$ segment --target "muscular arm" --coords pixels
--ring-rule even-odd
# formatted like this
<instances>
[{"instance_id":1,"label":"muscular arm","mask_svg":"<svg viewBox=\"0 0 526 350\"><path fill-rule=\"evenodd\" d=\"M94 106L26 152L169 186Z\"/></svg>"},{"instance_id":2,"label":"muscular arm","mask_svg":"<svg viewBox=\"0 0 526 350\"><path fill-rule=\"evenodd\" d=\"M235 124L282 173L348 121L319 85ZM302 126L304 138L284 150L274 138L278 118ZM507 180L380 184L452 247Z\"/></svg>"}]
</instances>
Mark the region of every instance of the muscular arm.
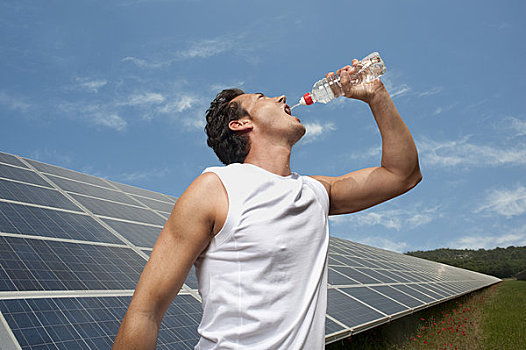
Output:
<instances>
[{"instance_id":1,"label":"muscular arm","mask_svg":"<svg viewBox=\"0 0 526 350\"><path fill-rule=\"evenodd\" d=\"M152 251L151 256L144 269L137 284L133 297L115 340L113 349L155 349L160 325L165 312L178 293L184 282L194 261L202 251L206 248L214 234L218 232L222 223L220 218L224 210L223 206L228 204L224 188L215 174L205 173L198 177L188 188L178 200Z\"/></svg>"},{"instance_id":2,"label":"muscular arm","mask_svg":"<svg viewBox=\"0 0 526 350\"><path fill-rule=\"evenodd\" d=\"M386 89L379 79L365 88L357 91L351 88L347 91L346 96L359 99L368 103L378 126L382 139L382 157L380 166L358 170L339 177L313 176L323 183L329 193L330 201L330 215L351 213L365 209L404 193L418 184L422 177L419 167L417 150L410 132L400 116ZM345 84L344 78L342 74L342 84Z\"/></svg>"}]
</instances>

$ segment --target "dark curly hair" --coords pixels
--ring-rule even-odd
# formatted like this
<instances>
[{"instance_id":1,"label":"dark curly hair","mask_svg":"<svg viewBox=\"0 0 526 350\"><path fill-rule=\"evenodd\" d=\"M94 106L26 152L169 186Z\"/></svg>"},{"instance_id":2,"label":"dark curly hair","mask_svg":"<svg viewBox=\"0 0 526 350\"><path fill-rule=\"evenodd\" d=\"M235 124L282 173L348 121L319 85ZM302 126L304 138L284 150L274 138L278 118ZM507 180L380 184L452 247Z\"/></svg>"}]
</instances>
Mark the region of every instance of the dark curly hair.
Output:
<instances>
[{"instance_id":1,"label":"dark curly hair","mask_svg":"<svg viewBox=\"0 0 526 350\"><path fill-rule=\"evenodd\" d=\"M250 149L250 143L248 137L245 133L232 131L229 127L229 121L240 119L245 116L250 116L248 112L237 102L231 102L236 97L245 93L240 89L225 89L219 93L211 103L209 108L206 113L206 122L205 131L207 135L207 144L211 147L222 162L227 165L233 163L243 163Z\"/></svg>"}]
</instances>

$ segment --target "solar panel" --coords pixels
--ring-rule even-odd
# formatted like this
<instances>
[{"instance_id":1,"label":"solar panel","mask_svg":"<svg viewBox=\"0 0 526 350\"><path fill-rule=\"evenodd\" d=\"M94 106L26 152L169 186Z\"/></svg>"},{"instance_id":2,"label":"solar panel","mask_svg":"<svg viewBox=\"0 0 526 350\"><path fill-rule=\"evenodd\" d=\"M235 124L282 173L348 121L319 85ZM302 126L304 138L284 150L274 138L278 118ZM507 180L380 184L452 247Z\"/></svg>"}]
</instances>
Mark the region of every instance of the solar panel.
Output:
<instances>
[{"instance_id":1,"label":"solar panel","mask_svg":"<svg viewBox=\"0 0 526 350\"><path fill-rule=\"evenodd\" d=\"M13 344L12 348L33 349L98 349L111 347L141 272L177 198L28 159L0 152L0 344ZM487 286L500 281L493 277L375 248L331 236L328 263L328 306L326 320L326 343L331 342L413 312ZM197 279L193 267L179 295L168 310L159 334L158 349L192 349L198 340L197 327L201 317L200 299L197 292Z\"/></svg>"},{"instance_id":2,"label":"solar panel","mask_svg":"<svg viewBox=\"0 0 526 350\"><path fill-rule=\"evenodd\" d=\"M0 202L0 231L6 233L11 233L77 240L113 243L123 244L117 237L99 224L91 217L83 213L75 213L36 207L12 203Z\"/></svg>"},{"instance_id":3,"label":"solar panel","mask_svg":"<svg viewBox=\"0 0 526 350\"><path fill-rule=\"evenodd\" d=\"M43 290L130 289L134 289L146 261L138 255L131 249L125 246L109 246L73 243L60 241L0 236L0 252L2 256L1 267L3 284L12 287L5 290L27 291L32 290Z\"/></svg>"},{"instance_id":4,"label":"solar panel","mask_svg":"<svg viewBox=\"0 0 526 350\"><path fill-rule=\"evenodd\" d=\"M59 192L53 189L51 189L0 179L0 188L1 198L3 199L41 205L70 210L79 210L79 208Z\"/></svg>"},{"instance_id":5,"label":"solar panel","mask_svg":"<svg viewBox=\"0 0 526 350\"><path fill-rule=\"evenodd\" d=\"M144 197L136 196L132 195L131 197L132 197L137 201L144 204L148 207L154 210L162 212L169 215L171 212L174 205L173 203L168 202L168 200L160 201L155 199L151 199Z\"/></svg>"},{"instance_id":6,"label":"solar panel","mask_svg":"<svg viewBox=\"0 0 526 350\"><path fill-rule=\"evenodd\" d=\"M162 226L158 225L149 225L142 223L132 223L121 221L109 219L102 219L102 221L106 223L116 231L120 233L124 237L136 246L141 247L146 247L153 248L158 236L162 230Z\"/></svg>"},{"instance_id":7,"label":"solar panel","mask_svg":"<svg viewBox=\"0 0 526 350\"><path fill-rule=\"evenodd\" d=\"M18 158L12 155L5 153L0 152L0 163L8 164L13 165L20 167L26 167L27 169L27 166L21 162Z\"/></svg>"},{"instance_id":8,"label":"solar panel","mask_svg":"<svg viewBox=\"0 0 526 350\"><path fill-rule=\"evenodd\" d=\"M88 349L110 349L114 339L132 297L121 297L109 296L107 297L94 297L44 298L0 300L0 310L19 344L24 349ZM179 295L166 312L159 331L158 344L157 349L192 349L199 337L196 331L201 315L200 303L190 295Z\"/></svg>"},{"instance_id":9,"label":"solar panel","mask_svg":"<svg viewBox=\"0 0 526 350\"><path fill-rule=\"evenodd\" d=\"M134 205L138 205L137 201L125 194L120 191L106 188L94 185L87 184L79 181L76 181L51 175L45 175L62 189L67 192L87 195L93 197L114 201L126 204Z\"/></svg>"},{"instance_id":10,"label":"solar panel","mask_svg":"<svg viewBox=\"0 0 526 350\"><path fill-rule=\"evenodd\" d=\"M0 171L1 177L8 179L12 179L17 181L35 184L46 187L52 187L48 183L39 176L33 172L28 169L15 167L6 165L0 164Z\"/></svg>"},{"instance_id":11,"label":"solar panel","mask_svg":"<svg viewBox=\"0 0 526 350\"><path fill-rule=\"evenodd\" d=\"M138 222L160 225L164 225L166 218L164 218L160 215L149 209L109 201L101 199L72 194L70 195L92 213L96 215L123 219Z\"/></svg>"}]
</instances>

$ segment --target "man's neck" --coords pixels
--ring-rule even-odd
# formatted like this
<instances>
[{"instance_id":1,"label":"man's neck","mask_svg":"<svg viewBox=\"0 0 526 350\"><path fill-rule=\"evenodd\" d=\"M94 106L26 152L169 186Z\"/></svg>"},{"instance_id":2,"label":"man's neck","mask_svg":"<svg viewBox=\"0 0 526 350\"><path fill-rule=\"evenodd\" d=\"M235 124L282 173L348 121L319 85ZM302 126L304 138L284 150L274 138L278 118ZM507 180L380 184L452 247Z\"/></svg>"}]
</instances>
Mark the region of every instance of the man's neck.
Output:
<instances>
[{"instance_id":1,"label":"man's neck","mask_svg":"<svg viewBox=\"0 0 526 350\"><path fill-rule=\"evenodd\" d=\"M245 159L244 163L255 165L277 175L283 176L287 176L291 174L290 161L291 147L278 145L270 145L252 145L249 153Z\"/></svg>"}]
</instances>

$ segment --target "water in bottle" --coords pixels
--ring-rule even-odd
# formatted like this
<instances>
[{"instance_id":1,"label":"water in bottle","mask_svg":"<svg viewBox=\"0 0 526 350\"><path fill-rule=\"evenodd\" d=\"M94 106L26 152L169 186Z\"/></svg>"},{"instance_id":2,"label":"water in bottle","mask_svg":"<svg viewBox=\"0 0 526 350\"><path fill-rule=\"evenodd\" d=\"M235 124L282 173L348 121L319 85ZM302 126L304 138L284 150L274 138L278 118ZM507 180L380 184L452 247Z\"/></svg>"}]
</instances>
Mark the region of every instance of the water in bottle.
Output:
<instances>
[{"instance_id":1,"label":"water in bottle","mask_svg":"<svg viewBox=\"0 0 526 350\"><path fill-rule=\"evenodd\" d=\"M310 105L316 102L327 103L333 100L343 94L342 88L339 75L335 74L322 79L315 83L310 93L306 93L292 109L300 105ZM350 75L351 84L356 85L368 82L379 77L380 76L385 73L386 69L385 65L378 52L374 52L361 60L355 68L355 72Z\"/></svg>"}]
</instances>

